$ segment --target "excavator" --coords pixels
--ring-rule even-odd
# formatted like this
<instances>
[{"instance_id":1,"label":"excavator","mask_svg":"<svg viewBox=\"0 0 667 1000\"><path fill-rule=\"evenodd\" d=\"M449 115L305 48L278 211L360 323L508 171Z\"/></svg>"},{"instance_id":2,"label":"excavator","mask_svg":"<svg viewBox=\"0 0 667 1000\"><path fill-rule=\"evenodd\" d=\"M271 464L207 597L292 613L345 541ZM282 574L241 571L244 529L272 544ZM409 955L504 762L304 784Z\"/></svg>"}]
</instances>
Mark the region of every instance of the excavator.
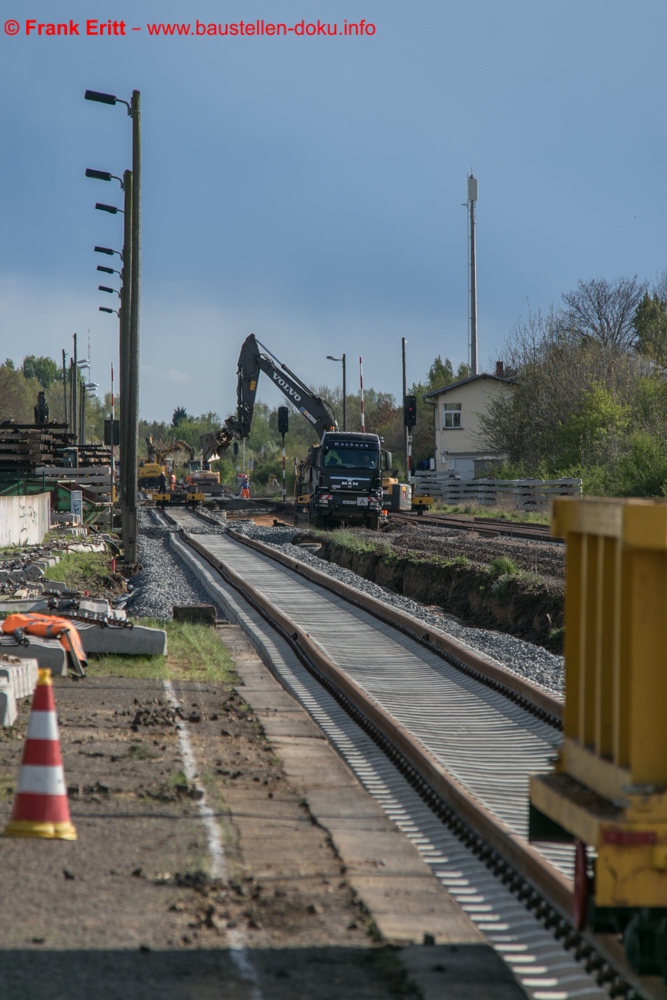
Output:
<instances>
[{"instance_id":1,"label":"excavator","mask_svg":"<svg viewBox=\"0 0 667 1000\"><path fill-rule=\"evenodd\" d=\"M391 453L382 450L380 437L376 434L340 431L329 403L312 392L287 366L277 358L251 333L242 345L238 363L237 414L228 418L218 432L204 435L200 438L205 466L220 456L235 440L247 438L250 434L259 377L262 371L276 385L311 425L319 443L310 448L307 458L299 464L296 487L296 509L307 513L311 523L322 528L344 523L358 523L377 529L387 516L382 484L383 474L391 470ZM409 487L402 486L401 509L410 509Z\"/></svg>"},{"instance_id":2,"label":"excavator","mask_svg":"<svg viewBox=\"0 0 667 1000\"><path fill-rule=\"evenodd\" d=\"M140 463L138 470L138 488L143 491L158 488L160 476L167 476L166 457L180 451L188 452L190 462L194 457L194 449L186 442L181 440L171 441L163 445L155 445L152 436L146 436L147 460Z\"/></svg>"}]
</instances>

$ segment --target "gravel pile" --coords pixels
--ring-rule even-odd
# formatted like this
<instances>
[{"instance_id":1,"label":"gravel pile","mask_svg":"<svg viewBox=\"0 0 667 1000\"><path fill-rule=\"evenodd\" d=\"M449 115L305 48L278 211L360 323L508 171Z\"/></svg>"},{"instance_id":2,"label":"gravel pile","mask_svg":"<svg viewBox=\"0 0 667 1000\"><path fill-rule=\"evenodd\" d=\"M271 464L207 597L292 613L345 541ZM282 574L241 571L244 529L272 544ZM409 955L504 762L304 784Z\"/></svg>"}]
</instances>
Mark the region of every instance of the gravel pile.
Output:
<instances>
[{"instance_id":1,"label":"gravel pile","mask_svg":"<svg viewBox=\"0 0 667 1000\"><path fill-rule=\"evenodd\" d=\"M212 600L192 571L176 558L169 542L169 534L178 529L163 525L153 510L139 509L139 561L144 568L130 580L134 590L125 608L132 617L150 617L162 620L172 620L172 605L211 604ZM224 529L211 526L208 533L218 533Z\"/></svg>"},{"instance_id":2,"label":"gravel pile","mask_svg":"<svg viewBox=\"0 0 667 1000\"><path fill-rule=\"evenodd\" d=\"M238 526L238 531L268 544L332 577L411 615L427 624L431 628L455 639L495 659L504 667L533 682L558 693L562 693L564 665L563 657L555 655L540 647L501 632L463 626L456 618L440 610L393 593L359 576L351 571L321 559L299 546L292 545L291 541L299 531L294 528L271 528L244 523Z\"/></svg>"}]
</instances>

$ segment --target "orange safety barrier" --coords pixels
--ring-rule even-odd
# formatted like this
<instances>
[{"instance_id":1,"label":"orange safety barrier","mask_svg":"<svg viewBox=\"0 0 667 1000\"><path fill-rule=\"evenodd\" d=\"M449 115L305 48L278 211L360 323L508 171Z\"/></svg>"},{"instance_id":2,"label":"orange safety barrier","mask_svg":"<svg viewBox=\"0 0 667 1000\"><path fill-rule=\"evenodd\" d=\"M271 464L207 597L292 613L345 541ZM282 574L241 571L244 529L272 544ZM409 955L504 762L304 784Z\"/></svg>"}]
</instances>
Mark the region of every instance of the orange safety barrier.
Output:
<instances>
[{"instance_id":1,"label":"orange safety barrier","mask_svg":"<svg viewBox=\"0 0 667 1000\"><path fill-rule=\"evenodd\" d=\"M83 666L87 664L87 658L78 631L69 620L57 617L35 613L16 614L8 615L0 627L1 631L6 634L12 634L19 629L27 633L48 638L56 638L70 656L75 673L84 676Z\"/></svg>"}]
</instances>

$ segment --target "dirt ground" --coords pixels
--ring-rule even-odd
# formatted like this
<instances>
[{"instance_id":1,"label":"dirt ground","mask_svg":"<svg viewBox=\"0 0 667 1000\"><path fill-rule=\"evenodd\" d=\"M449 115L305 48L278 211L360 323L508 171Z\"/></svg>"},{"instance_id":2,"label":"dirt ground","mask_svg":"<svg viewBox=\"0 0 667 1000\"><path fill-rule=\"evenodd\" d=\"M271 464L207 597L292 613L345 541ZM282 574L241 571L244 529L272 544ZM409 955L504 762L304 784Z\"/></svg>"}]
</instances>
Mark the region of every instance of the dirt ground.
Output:
<instances>
[{"instance_id":1,"label":"dirt ground","mask_svg":"<svg viewBox=\"0 0 667 1000\"><path fill-rule=\"evenodd\" d=\"M227 686L203 682L173 682L183 710L179 713L169 706L162 681L97 675L93 664L86 680L58 679L55 687L71 816L79 835L76 843L13 839L0 840L3 904L0 908L0 995L5 1000L78 1000L85 997L172 1000L257 997L253 984L229 947L240 931L247 945L264 999L314 997L356 1000L418 997L393 949L384 948L365 909L346 882L344 869L329 839L285 777L279 761L241 697ZM9 818L29 712L25 702L16 728L0 732L0 824ZM209 880L206 830L197 810L202 789L222 829L229 874L225 882ZM249 865L242 842L257 823L272 824L272 848ZM200 772L195 783L186 781L176 727L185 723Z\"/></svg>"},{"instance_id":2,"label":"dirt ground","mask_svg":"<svg viewBox=\"0 0 667 1000\"><path fill-rule=\"evenodd\" d=\"M487 564L499 556L509 556L521 570L562 582L564 573L564 545L555 543L536 542L500 536L493 538L466 531L450 529L399 524L390 521L382 533L382 541L390 543L394 547L440 555L449 559L464 556L474 563ZM372 532L362 529L364 537L372 536Z\"/></svg>"}]
</instances>

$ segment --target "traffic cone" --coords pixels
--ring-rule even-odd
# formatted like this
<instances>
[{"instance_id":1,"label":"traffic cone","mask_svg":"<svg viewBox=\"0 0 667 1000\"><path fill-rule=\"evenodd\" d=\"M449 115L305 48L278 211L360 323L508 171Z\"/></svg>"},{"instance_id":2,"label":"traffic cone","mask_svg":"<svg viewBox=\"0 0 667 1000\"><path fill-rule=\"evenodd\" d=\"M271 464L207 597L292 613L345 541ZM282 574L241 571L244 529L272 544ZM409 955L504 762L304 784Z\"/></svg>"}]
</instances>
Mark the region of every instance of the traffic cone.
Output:
<instances>
[{"instance_id":1,"label":"traffic cone","mask_svg":"<svg viewBox=\"0 0 667 1000\"><path fill-rule=\"evenodd\" d=\"M4 831L2 836L73 840L77 838L75 827L71 823L60 748L56 713L50 669L40 669L32 703L16 795L11 819Z\"/></svg>"}]
</instances>

